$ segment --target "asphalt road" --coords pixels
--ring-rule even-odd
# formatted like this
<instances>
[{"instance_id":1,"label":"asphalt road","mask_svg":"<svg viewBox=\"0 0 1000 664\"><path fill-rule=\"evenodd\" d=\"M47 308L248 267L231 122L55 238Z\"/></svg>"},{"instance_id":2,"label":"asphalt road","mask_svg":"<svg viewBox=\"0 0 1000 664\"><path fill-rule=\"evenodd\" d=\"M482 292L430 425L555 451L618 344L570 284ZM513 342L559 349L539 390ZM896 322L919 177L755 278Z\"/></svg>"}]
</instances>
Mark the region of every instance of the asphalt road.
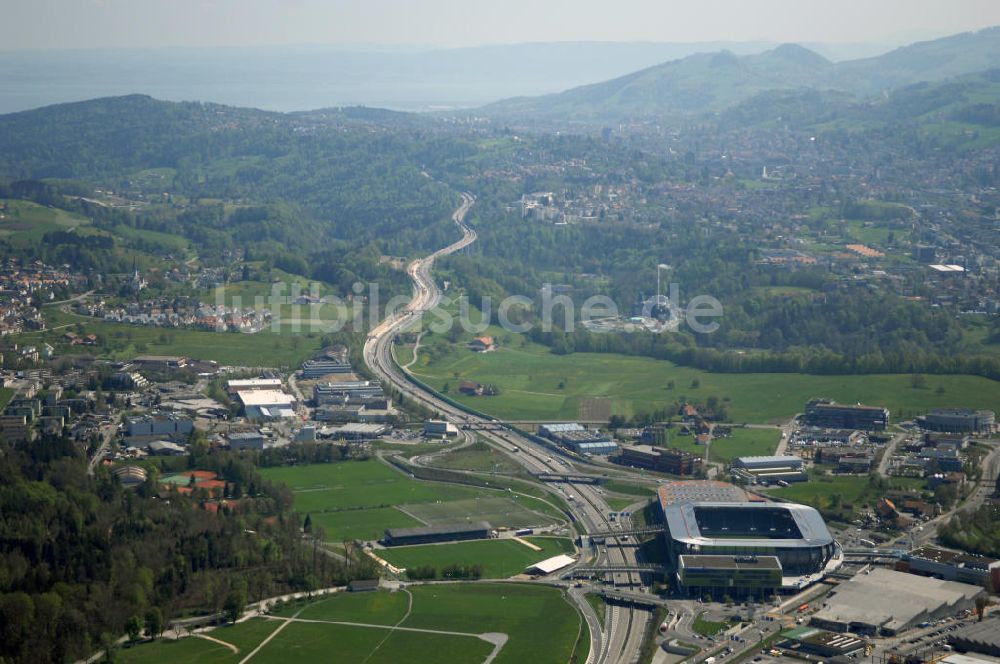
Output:
<instances>
[{"instance_id":1,"label":"asphalt road","mask_svg":"<svg viewBox=\"0 0 1000 664\"><path fill-rule=\"evenodd\" d=\"M418 322L422 314L433 309L440 302L441 292L431 274L435 258L461 250L476 241L476 232L463 221L476 199L470 194L462 193L463 202L452 217L462 232L461 239L427 257L413 261L406 269L414 285L413 298L404 310L383 321L370 332L364 347L364 359L370 370L382 380L401 392L404 397L429 409L459 426L489 422L487 418L472 415L452 405L439 395L412 382L396 362L392 351L394 338L401 332ZM591 650L588 663L606 664L635 661L650 614L646 610L615 606L609 608L603 629L580 593L570 593L590 625L591 637ZM511 430L504 429L497 431L482 431L480 435L489 443L507 452L530 472L569 472L573 467L566 461L558 458L558 454L535 443ZM564 484L564 492L574 516L588 532L610 529L611 525L607 518L608 506L591 485ZM637 548L613 539L605 545L606 556L610 562L636 563ZM637 586L642 584L638 574L617 575L616 582L626 586Z\"/></svg>"}]
</instances>

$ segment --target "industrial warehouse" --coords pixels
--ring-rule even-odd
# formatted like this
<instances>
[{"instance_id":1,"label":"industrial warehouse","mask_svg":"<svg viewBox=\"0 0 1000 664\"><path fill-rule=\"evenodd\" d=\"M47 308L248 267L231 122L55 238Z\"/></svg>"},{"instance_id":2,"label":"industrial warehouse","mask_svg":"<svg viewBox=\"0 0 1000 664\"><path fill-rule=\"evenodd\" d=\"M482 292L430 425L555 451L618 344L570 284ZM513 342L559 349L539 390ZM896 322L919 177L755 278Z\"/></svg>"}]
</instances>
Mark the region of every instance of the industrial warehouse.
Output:
<instances>
[{"instance_id":1,"label":"industrial warehouse","mask_svg":"<svg viewBox=\"0 0 1000 664\"><path fill-rule=\"evenodd\" d=\"M810 623L830 630L855 633L893 635L914 627L923 622L936 620L974 607L975 598L986 593L984 588L967 584L924 577L881 568L873 568L869 573L856 576L851 580L841 584L830 594L820 610L812 616Z\"/></svg>"},{"instance_id":2,"label":"industrial warehouse","mask_svg":"<svg viewBox=\"0 0 1000 664\"><path fill-rule=\"evenodd\" d=\"M768 592L806 587L840 564L839 549L819 513L813 508L801 505L751 501L750 496L737 487L718 482L666 482L657 492L666 527L666 545L679 587L690 593L723 593L731 595L761 595Z\"/></svg>"}]
</instances>

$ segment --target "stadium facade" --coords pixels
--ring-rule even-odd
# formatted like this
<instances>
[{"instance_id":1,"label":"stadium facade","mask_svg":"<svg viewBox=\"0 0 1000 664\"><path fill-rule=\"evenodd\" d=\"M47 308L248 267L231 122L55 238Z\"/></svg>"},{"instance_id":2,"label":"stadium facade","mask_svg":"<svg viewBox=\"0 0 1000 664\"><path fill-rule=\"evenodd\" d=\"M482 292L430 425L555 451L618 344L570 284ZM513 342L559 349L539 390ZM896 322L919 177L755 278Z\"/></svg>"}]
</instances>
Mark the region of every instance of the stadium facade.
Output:
<instances>
[{"instance_id":1,"label":"stadium facade","mask_svg":"<svg viewBox=\"0 0 1000 664\"><path fill-rule=\"evenodd\" d=\"M735 487L720 482L669 482L659 489L659 503L662 511L669 562L677 574L678 586L691 592L700 592L698 585L685 578L681 557L686 557L684 562L719 563L719 578L726 578L725 592L732 595L753 591L772 584L751 583L748 575L726 574L725 570L752 568L747 563L756 558L774 560L780 568L781 583L773 590L801 588L821 578L840 558L840 549L817 511L805 505L757 501ZM699 579L713 576L701 563Z\"/></svg>"}]
</instances>

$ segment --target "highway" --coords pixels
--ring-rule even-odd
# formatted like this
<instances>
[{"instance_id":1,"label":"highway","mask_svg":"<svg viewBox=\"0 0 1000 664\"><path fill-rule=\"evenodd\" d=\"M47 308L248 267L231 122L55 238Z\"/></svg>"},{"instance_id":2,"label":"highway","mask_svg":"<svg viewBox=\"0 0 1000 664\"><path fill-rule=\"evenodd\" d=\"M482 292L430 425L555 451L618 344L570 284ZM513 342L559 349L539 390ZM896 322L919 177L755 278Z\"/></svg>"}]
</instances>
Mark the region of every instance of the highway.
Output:
<instances>
[{"instance_id":1,"label":"highway","mask_svg":"<svg viewBox=\"0 0 1000 664\"><path fill-rule=\"evenodd\" d=\"M461 206L451 216L462 232L462 238L424 258L413 260L406 269L413 282L413 297L405 309L387 318L370 331L364 347L364 359L369 369L385 383L391 385L408 400L418 403L458 426L491 422L488 418L472 415L454 406L437 394L412 382L396 362L393 352L393 340L397 335L418 322L422 315L439 305L441 293L431 274L435 258L459 251L476 241L476 232L464 220L475 201L474 195L463 193ZM579 591L571 595L590 625L591 649L588 664L633 663L637 657L650 614L647 610L620 606L609 606L603 630ZM552 451L507 428L477 432L485 441L507 452L531 473L573 472L571 465ZM593 486L582 484L562 484L562 491L575 518L586 532L610 530L613 525L608 519L609 508ZM637 547L631 542L612 538L597 549L595 563L637 564ZM642 586L637 573L615 574L615 585L626 588Z\"/></svg>"}]
</instances>

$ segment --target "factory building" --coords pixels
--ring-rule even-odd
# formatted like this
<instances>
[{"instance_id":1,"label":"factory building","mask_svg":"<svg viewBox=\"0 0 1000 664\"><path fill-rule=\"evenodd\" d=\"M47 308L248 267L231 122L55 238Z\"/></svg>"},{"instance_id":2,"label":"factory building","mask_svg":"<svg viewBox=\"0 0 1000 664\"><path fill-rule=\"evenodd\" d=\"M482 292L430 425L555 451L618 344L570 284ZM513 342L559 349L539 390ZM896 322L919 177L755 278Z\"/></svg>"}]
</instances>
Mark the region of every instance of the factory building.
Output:
<instances>
[{"instance_id":1,"label":"factory building","mask_svg":"<svg viewBox=\"0 0 1000 664\"><path fill-rule=\"evenodd\" d=\"M865 431L878 431L885 430L889 423L890 414L888 408L859 405L849 405L841 404L825 399L813 399L807 403L804 416L804 423L809 426L834 429L855 429Z\"/></svg>"}]
</instances>

